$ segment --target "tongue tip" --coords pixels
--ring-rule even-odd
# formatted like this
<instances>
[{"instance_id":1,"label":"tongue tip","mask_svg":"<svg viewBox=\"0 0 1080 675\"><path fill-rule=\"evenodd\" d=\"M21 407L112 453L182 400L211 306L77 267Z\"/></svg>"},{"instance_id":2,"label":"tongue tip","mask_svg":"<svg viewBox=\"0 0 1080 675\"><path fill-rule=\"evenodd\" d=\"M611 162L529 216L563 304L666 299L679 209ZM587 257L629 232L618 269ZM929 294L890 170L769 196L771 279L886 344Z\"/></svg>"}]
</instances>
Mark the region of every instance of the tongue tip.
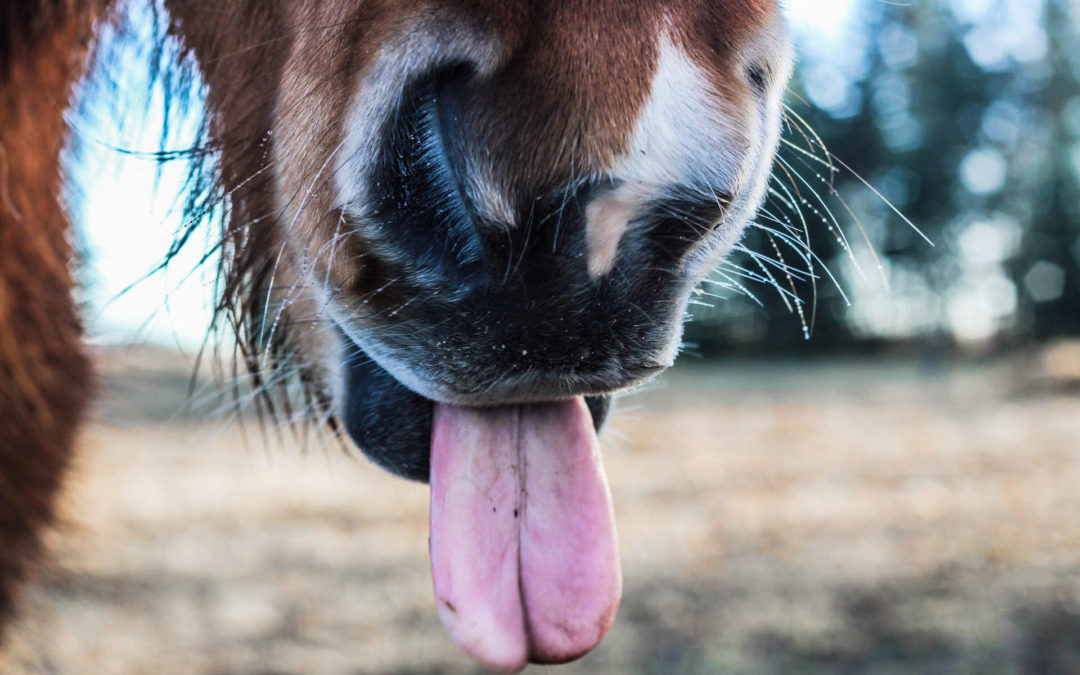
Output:
<instances>
[{"instance_id":1,"label":"tongue tip","mask_svg":"<svg viewBox=\"0 0 1080 675\"><path fill-rule=\"evenodd\" d=\"M448 600L439 600L438 613L451 638L462 650L487 670L500 673L515 673L520 671L527 665L529 657L527 644L518 627L510 627L492 617L487 617L487 621L482 620L460 621L457 608Z\"/></svg>"},{"instance_id":2,"label":"tongue tip","mask_svg":"<svg viewBox=\"0 0 1080 675\"><path fill-rule=\"evenodd\" d=\"M589 653L601 643L614 623L621 599L621 574L613 593L610 606L598 614L592 625L572 627L558 621L535 621L524 627L523 636L503 635L493 640L506 626L490 626L485 630L477 631L474 625L463 631L461 625L456 623L456 611L450 610L446 603L439 602L439 614L454 640L467 653L485 668L499 673L517 673L529 665L560 665L576 661Z\"/></svg>"},{"instance_id":3,"label":"tongue tip","mask_svg":"<svg viewBox=\"0 0 1080 675\"><path fill-rule=\"evenodd\" d=\"M494 657L489 653L480 653L466 649L466 653L474 659L484 668L495 673L505 673L509 674L521 672L525 667L531 663L537 663L526 657L524 654L504 657Z\"/></svg>"},{"instance_id":4,"label":"tongue tip","mask_svg":"<svg viewBox=\"0 0 1080 675\"><path fill-rule=\"evenodd\" d=\"M583 650L565 654L543 654L545 655L530 654L529 659L529 663L535 665L549 666L562 665L570 663L580 659L590 652L597 645L593 645Z\"/></svg>"},{"instance_id":5,"label":"tongue tip","mask_svg":"<svg viewBox=\"0 0 1080 675\"><path fill-rule=\"evenodd\" d=\"M579 636L575 640L573 645L538 647L534 645L529 654L529 662L538 665L559 665L576 661L589 653L601 643L614 622L616 608L612 609L610 615L597 623L595 638L590 640L582 641Z\"/></svg>"},{"instance_id":6,"label":"tongue tip","mask_svg":"<svg viewBox=\"0 0 1080 675\"><path fill-rule=\"evenodd\" d=\"M594 597L607 598L609 603L606 607L596 606L588 615L594 618L571 626L563 619L530 621L529 662L540 665L558 665L574 661L581 658L593 650L602 642L613 625L621 602L622 582L616 563L616 573L609 591Z\"/></svg>"}]
</instances>

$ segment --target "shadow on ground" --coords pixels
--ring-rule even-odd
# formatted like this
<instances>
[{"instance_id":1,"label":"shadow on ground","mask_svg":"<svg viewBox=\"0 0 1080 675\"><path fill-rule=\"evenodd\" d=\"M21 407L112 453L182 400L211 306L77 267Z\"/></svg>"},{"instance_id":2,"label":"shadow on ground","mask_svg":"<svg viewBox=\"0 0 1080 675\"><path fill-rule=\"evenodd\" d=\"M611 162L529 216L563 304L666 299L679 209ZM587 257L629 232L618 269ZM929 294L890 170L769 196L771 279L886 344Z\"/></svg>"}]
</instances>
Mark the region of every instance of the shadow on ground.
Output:
<instances>
[{"instance_id":1,"label":"shadow on ground","mask_svg":"<svg viewBox=\"0 0 1080 675\"><path fill-rule=\"evenodd\" d=\"M625 594L618 620L605 642L584 660L555 670L560 673L1080 673L1080 406L1076 396L1017 385L1014 366L829 362L817 364L719 364L676 371L661 384L621 401L605 441L605 460L614 493L624 566ZM478 672L444 635L434 610L427 559L427 488L398 481L331 446L273 442L183 407L188 383L184 364L156 355L110 365L105 408L91 429L65 505L65 521L52 538L53 563L32 583L0 673L410 674Z\"/></svg>"}]
</instances>

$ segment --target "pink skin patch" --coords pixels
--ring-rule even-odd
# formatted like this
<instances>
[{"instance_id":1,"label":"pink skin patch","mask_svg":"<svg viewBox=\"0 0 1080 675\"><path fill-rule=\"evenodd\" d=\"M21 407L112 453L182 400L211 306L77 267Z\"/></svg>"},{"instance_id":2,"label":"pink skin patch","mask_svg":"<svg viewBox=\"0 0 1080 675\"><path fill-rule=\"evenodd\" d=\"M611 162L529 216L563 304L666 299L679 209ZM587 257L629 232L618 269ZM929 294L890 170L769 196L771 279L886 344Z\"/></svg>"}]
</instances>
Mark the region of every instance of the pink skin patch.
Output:
<instances>
[{"instance_id":1,"label":"pink skin patch","mask_svg":"<svg viewBox=\"0 0 1080 675\"><path fill-rule=\"evenodd\" d=\"M594 278L599 278L610 272L615 262L618 246L638 205L637 200L629 198L621 198L615 194L605 194L592 201L586 209L586 236L589 255L588 260L589 273Z\"/></svg>"},{"instance_id":2,"label":"pink skin patch","mask_svg":"<svg viewBox=\"0 0 1080 675\"><path fill-rule=\"evenodd\" d=\"M433 427L431 485L431 551L433 582L440 616L451 637L467 652L489 667L514 672L529 663L558 663L576 659L597 645L613 623L621 594L621 575L611 499L590 414L582 398L567 401L494 408L464 408L436 403Z\"/></svg>"}]
</instances>

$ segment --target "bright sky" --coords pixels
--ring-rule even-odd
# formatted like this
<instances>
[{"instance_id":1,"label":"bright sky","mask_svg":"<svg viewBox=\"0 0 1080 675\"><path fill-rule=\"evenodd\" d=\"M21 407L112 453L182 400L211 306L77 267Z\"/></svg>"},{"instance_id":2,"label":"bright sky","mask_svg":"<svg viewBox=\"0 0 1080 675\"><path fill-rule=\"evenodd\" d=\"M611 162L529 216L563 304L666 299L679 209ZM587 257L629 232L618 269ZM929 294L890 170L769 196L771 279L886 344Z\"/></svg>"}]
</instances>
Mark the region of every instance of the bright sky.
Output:
<instances>
[{"instance_id":1,"label":"bright sky","mask_svg":"<svg viewBox=\"0 0 1080 675\"><path fill-rule=\"evenodd\" d=\"M797 37L797 45L800 52L812 48L822 48L822 43L835 44L845 33L849 26L857 2L872 2L881 0L782 0L784 11L790 25Z\"/></svg>"},{"instance_id":2,"label":"bright sky","mask_svg":"<svg viewBox=\"0 0 1080 675\"><path fill-rule=\"evenodd\" d=\"M211 298L212 264L188 278L204 249L205 242L193 242L164 273L143 279L161 261L182 221L172 208L185 173L180 165L166 166L161 173L153 160L118 152L116 148L145 152L158 150L161 105L149 105L151 112L142 128L121 128L113 101L100 95L89 102L89 116L72 116L84 148L79 161L71 165L76 190L81 194L82 208L76 208L83 248L87 254L87 322L91 340L110 343L148 340L193 349L206 333ZM785 0L785 11L796 34L800 59L828 49L843 36L857 0ZM132 65L131 72L112 73L121 91L137 97L148 89L138 67ZM135 110L145 108L145 101L133 100L126 107ZM184 147L180 138L169 145L174 148Z\"/></svg>"},{"instance_id":3,"label":"bright sky","mask_svg":"<svg viewBox=\"0 0 1080 675\"><path fill-rule=\"evenodd\" d=\"M205 334L209 319L207 305L210 301L211 266L190 275L203 251L203 242L194 242L163 272L147 277L163 258L182 219L172 210L172 202L179 192L183 178L180 166L165 167L161 174L152 160L122 156L103 145L87 153L88 176L83 182L83 241L88 257L88 326L91 339L106 342L126 342L146 339L162 343L178 343L188 348ZM152 140L146 144L123 147L154 148Z\"/></svg>"}]
</instances>

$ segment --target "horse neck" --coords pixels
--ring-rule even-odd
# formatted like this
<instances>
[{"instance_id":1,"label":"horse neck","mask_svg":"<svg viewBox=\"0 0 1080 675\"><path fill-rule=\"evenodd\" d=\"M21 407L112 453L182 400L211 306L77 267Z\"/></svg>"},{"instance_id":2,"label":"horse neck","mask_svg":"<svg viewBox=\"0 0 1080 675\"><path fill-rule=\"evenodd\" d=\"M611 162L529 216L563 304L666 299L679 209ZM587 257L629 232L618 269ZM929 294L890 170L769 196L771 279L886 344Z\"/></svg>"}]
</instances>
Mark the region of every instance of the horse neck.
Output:
<instances>
[{"instance_id":1,"label":"horse neck","mask_svg":"<svg viewBox=\"0 0 1080 675\"><path fill-rule=\"evenodd\" d=\"M90 387L89 367L80 343L81 329L74 297L69 227L61 201L61 152L67 132L64 116L73 85L84 70L95 21L105 10L105 0L10 0L0 12L0 164L0 542L0 625L12 606L13 588L40 547L40 532L53 518L55 498L69 462Z\"/></svg>"}]
</instances>

